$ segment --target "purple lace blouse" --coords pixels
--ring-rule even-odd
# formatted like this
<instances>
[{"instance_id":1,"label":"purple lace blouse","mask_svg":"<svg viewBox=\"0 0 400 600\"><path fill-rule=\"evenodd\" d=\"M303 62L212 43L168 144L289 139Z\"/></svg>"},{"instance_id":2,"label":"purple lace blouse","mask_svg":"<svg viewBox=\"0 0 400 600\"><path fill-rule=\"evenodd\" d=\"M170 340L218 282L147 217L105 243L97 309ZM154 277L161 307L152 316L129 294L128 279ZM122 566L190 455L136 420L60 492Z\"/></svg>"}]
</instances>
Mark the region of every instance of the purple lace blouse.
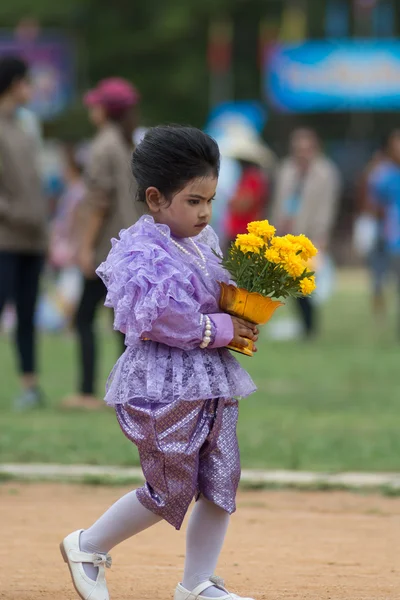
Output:
<instances>
[{"instance_id":1,"label":"purple lace blouse","mask_svg":"<svg viewBox=\"0 0 400 600\"><path fill-rule=\"evenodd\" d=\"M184 252L174 244L168 227L156 224L151 216L144 216L134 226L120 232L120 240L112 239L112 248L105 262L96 271L107 287L106 306L114 308L114 328L125 333L127 349L116 364L108 379L105 399L108 405L124 404L133 401L137 404L220 398L240 398L251 394L256 388L250 377L225 347L233 337L232 318L220 312L218 304L220 294L219 281L228 282L229 276L212 250L219 251L218 238L210 226L194 239L206 260L206 271L191 239L174 240L188 252ZM207 349L199 349L205 332L204 315L209 315L212 321L213 337L212 344Z\"/></svg>"}]
</instances>

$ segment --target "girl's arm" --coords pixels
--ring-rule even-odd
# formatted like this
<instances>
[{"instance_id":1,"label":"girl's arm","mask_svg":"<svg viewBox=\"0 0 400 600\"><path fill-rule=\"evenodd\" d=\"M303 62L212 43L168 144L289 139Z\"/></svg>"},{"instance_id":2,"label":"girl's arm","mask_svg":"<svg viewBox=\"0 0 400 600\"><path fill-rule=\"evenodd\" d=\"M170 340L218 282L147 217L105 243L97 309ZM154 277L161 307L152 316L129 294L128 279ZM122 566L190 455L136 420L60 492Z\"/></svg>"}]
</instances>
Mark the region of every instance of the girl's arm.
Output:
<instances>
[{"instance_id":1,"label":"girl's arm","mask_svg":"<svg viewBox=\"0 0 400 600\"><path fill-rule=\"evenodd\" d=\"M152 323L150 331L143 331L140 337L171 346L180 348L184 350L191 350L199 347L202 343L205 336L206 322L205 316L198 311L198 306L193 306L193 312L187 312L182 309L182 305L169 297L168 305L162 312ZM222 313L208 315L211 321L211 342L207 348L219 348L224 347L230 343L234 337L234 328L232 319L228 314Z\"/></svg>"}]
</instances>

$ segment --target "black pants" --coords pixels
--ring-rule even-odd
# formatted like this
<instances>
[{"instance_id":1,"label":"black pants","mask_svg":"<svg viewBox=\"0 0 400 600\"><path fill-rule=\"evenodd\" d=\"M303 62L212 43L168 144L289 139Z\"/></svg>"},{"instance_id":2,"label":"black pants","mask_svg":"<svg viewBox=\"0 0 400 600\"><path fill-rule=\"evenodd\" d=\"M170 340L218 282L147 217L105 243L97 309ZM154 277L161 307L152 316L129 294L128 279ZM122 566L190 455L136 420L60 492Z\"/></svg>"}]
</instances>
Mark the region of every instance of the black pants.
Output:
<instances>
[{"instance_id":1,"label":"black pants","mask_svg":"<svg viewBox=\"0 0 400 600\"><path fill-rule=\"evenodd\" d=\"M95 384L97 365L97 347L94 328L94 321L98 307L103 304L106 296L106 287L98 277L94 279L85 279L81 300L77 312L75 322L78 335L79 345L79 359L80 381L79 385L81 394L95 394ZM117 333L120 341L122 353L125 349L123 334Z\"/></svg>"},{"instance_id":2,"label":"black pants","mask_svg":"<svg viewBox=\"0 0 400 600\"><path fill-rule=\"evenodd\" d=\"M298 307L302 318L305 331L307 337L311 337L316 334L317 330L316 313L316 308L312 301L308 296L303 298L298 298L297 301Z\"/></svg>"},{"instance_id":3,"label":"black pants","mask_svg":"<svg viewBox=\"0 0 400 600\"><path fill-rule=\"evenodd\" d=\"M17 315L16 342L18 359L20 372L24 374L33 374L36 370L36 343L34 319L35 309L39 288L39 280L45 258L41 255L0 251L0 316L6 303L11 302L15 304Z\"/></svg>"}]
</instances>

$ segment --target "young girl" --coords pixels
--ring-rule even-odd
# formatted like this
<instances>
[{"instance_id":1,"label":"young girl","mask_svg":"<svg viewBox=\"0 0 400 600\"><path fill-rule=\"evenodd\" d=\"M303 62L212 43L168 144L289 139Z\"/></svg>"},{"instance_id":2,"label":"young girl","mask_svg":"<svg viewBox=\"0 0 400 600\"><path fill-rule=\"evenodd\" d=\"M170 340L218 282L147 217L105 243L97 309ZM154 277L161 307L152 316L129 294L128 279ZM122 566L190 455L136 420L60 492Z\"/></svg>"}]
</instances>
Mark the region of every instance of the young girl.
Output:
<instances>
[{"instance_id":1,"label":"young girl","mask_svg":"<svg viewBox=\"0 0 400 600\"><path fill-rule=\"evenodd\" d=\"M238 414L237 398L249 395L256 389L249 376L224 347L233 340L245 345L244 336L257 341L257 329L251 324L219 312L220 281L229 282L229 276L212 250L219 251L215 232L208 226L219 170L219 150L214 140L197 129L184 127L157 127L150 130L133 154L132 170L138 186L138 201L146 203L148 214L114 240L110 255L97 271L108 289L106 305L115 308L115 327L126 335L127 349L116 365L109 379L106 402L115 408L122 431L138 448L146 482L143 487L122 497L90 529L74 531L63 540L60 550L69 567L76 590L83 600L109 600L104 569L111 566L110 548L164 519L179 530L193 497L197 498L187 530L187 548L184 575L175 592L175 600L240 599L237 595L228 593L221 580L213 575L231 515L235 510L235 498L240 476L240 465L236 429Z\"/></svg>"}]
</instances>

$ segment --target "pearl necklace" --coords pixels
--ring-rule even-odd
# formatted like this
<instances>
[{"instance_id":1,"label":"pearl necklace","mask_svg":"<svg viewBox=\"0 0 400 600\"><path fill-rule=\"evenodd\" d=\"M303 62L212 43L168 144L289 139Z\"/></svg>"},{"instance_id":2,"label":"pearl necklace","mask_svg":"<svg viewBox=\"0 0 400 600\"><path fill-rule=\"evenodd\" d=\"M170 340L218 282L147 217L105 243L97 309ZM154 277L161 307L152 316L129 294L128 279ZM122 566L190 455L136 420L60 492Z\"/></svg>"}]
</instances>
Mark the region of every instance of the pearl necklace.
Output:
<instances>
[{"instance_id":1,"label":"pearl necklace","mask_svg":"<svg viewBox=\"0 0 400 600\"><path fill-rule=\"evenodd\" d=\"M193 256L189 251L176 241L170 236L159 228L158 230L165 238L169 238L172 244L177 248L184 254L188 256L194 260L199 267L205 274L206 276L210 276L206 266L206 259L203 253L192 238L190 240L193 245L195 250L199 256L200 260Z\"/></svg>"}]
</instances>

